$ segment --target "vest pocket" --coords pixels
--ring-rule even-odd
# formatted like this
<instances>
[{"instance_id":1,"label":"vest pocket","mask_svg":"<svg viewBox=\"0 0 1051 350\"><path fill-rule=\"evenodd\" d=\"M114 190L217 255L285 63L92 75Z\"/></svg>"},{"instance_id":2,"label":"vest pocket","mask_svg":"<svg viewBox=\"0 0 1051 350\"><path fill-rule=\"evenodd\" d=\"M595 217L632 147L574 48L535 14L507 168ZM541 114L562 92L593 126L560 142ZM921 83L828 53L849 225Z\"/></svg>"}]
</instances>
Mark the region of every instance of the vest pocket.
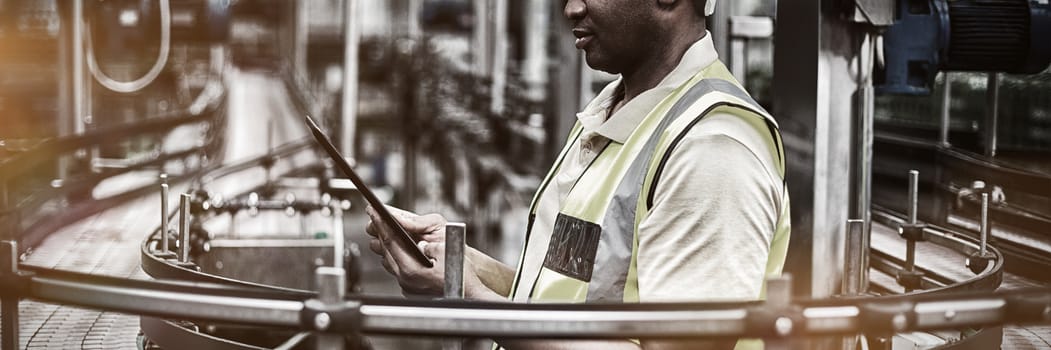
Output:
<instances>
[{"instance_id":1,"label":"vest pocket","mask_svg":"<svg viewBox=\"0 0 1051 350\"><path fill-rule=\"evenodd\" d=\"M559 213L556 220L544 263L544 267L569 277L590 283L594 266L596 254L601 234L601 225L589 222Z\"/></svg>"}]
</instances>

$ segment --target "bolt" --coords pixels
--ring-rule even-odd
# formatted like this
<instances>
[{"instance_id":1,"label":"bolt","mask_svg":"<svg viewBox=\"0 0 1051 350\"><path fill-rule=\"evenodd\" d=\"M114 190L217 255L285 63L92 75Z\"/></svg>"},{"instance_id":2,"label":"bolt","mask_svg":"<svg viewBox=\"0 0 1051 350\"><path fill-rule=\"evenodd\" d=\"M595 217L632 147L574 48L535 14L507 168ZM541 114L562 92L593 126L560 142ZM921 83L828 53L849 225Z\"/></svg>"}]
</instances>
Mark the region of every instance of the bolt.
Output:
<instances>
[{"instance_id":1,"label":"bolt","mask_svg":"<svg viewBox=\"0 0 1051 350\"><path fill-rule=\"evenodd\" d=\"M1043 312L1043 316L1045 320L1051 320L1051 306L1046 306Z\"/></svg>"},{"instance_id":2,"label":"bolt","mask_svg":"<svg viewBox=\"0 0 1051 350\"><path fill-rule=\"evenodd\" d=\"M952 320L956 315L957 314L955 310L947 310L944 314L944 318L947 320Z\"/></svg>"},{"instance_id":3,"label":"bolt","mask_svg":"<svg viewBox=\"0 0 1051 350\"><path fill-rule=\"evenodd\" d=\"M897 314L892 319L892 326L895 331L901 331L905 329L907 325L907 317L903 314Z\"/></svg>"},{"instance_id":4,"label":"bolt","mask_svg":"<svg viewBox=\"0 0 1051 350\"><path fill-rule=\"evenodd\" d=\"M775 320L775 330L779 336L788 336L792 332L793 326L793 322L790 318L782 316Z\"/></svg>"},{"instance_id":5,"label":"bolt","mask_svg":"<svg viewBox=\"0 0 1051 350\"><path fill-rule=\"evenodd\" d=\"M316 315L314 319L314 324L317 330L322 331L326 330L330 326L331 322L330 316L326 313L323 312Z\"/></svg>"}]
</instances>

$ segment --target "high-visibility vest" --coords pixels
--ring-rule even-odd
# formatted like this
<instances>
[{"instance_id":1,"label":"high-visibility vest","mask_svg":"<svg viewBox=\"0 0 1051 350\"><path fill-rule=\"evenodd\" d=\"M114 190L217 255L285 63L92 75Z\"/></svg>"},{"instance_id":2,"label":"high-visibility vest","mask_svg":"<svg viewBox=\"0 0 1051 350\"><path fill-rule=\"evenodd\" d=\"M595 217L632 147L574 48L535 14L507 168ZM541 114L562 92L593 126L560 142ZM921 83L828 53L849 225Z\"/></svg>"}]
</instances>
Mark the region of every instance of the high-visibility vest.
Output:
<instances>
[{"instance_id":1,"label":"high-visibility vest","mask_svg":"<svg viewBox=\"0 0 1051 350\"><path fill-rule=\"evenodd\" d=\"M766 278L779 275L784 264L790 232L788 194L784 182L784 155L780 137L775 120L743 90L722 63L717 61L696 74L657 105L641 122L623 144L612 142L592 161L561 203L543 265L535 281L521 281L525 249L512 288L512 301L521 283L532 283L529 302L635 302L639 300L637 275L638 225L648 214L654 198L654 181L658 181L668 154L687 132L702 119L713 112L726 113L737 116L757 129L770 132L767 142L782 181L780 210L766 265ZM526 239L528 243L541 195L552 181L582 131L581 125L577 123L557 161L541 184L532 202ZM765 298L762 292L756 299Z\"/></svg>"}]
</instances>

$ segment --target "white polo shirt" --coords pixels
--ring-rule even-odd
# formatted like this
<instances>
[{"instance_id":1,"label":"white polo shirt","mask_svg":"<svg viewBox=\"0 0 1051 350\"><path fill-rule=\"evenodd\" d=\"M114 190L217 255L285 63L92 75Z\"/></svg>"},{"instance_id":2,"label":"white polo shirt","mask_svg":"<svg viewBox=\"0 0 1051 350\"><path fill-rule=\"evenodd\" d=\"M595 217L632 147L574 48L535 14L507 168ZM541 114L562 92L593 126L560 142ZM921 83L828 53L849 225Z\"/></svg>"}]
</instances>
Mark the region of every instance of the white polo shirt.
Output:
<instances>
[{"instance_id":1,"label":"white polo shirt","mask_svg":"<svg viewBox=\"0 0 1051 350\"><path fill-rule=\"evenodd\" d=\"M715 113L706 117L689 131L673 151L658 182L651 212L640 224L637 267L640 301L754 300L760 296L769 252L782 202L782 181L778 174L776 157L768 148L769 130L757 128L734 115ZM633 98L606 120L620 79L609 84L577 116L583 128L550 186L540 196L536 217L520 268L521 278L515 292L515 301L527 301L543 263L556 217L563 201L576 180L609 142L625 142L643 118L665 98L699 71L718 60L710 34L704 37L689 48L675 69L656 86Z\"/></svg>"}]
</instances>

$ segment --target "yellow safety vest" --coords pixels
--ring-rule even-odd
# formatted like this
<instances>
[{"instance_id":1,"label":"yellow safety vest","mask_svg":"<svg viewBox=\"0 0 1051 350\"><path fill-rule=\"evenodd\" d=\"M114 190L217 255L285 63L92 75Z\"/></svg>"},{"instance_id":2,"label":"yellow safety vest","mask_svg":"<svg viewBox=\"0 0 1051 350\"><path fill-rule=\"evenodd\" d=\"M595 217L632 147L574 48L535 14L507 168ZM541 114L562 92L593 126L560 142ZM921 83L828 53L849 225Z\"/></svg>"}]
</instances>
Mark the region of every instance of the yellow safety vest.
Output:
<instances>
[{"instance_id":1,"label":"yellow safety vest","mask_svg":"<svg viewBox=\"0 0 1051 350\"><path fill-rule=\"evenodd\" d=\"M744 91L721 62L717 61L696 74L661 102L647 115L623 144L611 142L586 169L561 204L541 271L534 282L529 297L530 302L635 302L639 300L637 277L638 225L648 214L654 197L653 189L668 155L678 141L700 120L714 111L738 116L760 130L768 130L771 137L767 140L782 180L784 176L784 157L779 133L775 120ZM780 275L785 260L790 232L789 211L787 187L782 186L782 203L766 266L766 277ZM582 129L578 122L558 159L542 183L532 201L526 237L528 243L540 196L555 176ZM521 267L525 256L524 249L511 293L512 301L522 277ZM763 291L756 299L765 298L765 281Z\"/></svg>"}]
</instances>

